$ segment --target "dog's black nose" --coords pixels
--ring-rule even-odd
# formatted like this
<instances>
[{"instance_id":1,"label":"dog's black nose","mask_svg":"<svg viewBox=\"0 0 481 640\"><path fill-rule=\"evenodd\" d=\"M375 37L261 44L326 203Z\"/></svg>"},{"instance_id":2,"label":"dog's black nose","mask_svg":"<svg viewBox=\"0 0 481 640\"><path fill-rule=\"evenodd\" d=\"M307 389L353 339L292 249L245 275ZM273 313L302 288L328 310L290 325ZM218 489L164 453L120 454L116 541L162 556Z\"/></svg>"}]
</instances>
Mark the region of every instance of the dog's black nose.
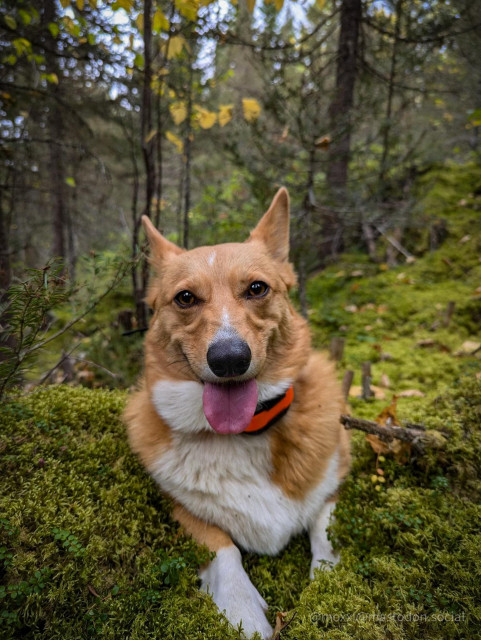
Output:
<instances>
[{"instance_id":1,"label":"dog's black nose","mask_svg":"<svg viewBox=\"0 0 481 640\"><path fill-rule=\"evenodd\" d=\"M214 342L209 348L207 352L207 361L210 368L215 375L219 377L230 377L242 375L248 370L251 360L251 351L248 344L240 338L220 339Z\"/></svg>"}]
</instances>

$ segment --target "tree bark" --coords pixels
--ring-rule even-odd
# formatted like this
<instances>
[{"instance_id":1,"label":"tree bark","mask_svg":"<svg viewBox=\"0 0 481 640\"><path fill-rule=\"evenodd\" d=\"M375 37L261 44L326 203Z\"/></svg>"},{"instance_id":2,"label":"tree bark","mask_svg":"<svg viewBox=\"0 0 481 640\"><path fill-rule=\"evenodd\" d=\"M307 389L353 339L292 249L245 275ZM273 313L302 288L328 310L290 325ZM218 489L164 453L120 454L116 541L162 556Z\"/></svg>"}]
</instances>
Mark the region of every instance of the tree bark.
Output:
<instances>
[{"instance_id":1,"label":"tree bark","mask_svg":"<svg viewBox=\"0 0 481 640\"><path fill-rule=\"evenodd\" d=\"M357 73L357 57L360 25L362 16L362 5L361 0L343 0L341 8L339 41L338 42L336 84L334 97L329 109L332 136L332 140L329 150L329 159L327 175L327 183L332 193L342 195L346 188L348 177L348 165L350 157L351 137L351 115L354 99L354 92Z\"/></svg>"},{"instance_id":2,"label":"tree bark","mask_svg":"<svg viewBox=\"0 0 481 640\"><path fill-rule=\"evenodd\" d=\"M155 152L153 129L152 86L152 0L144 0L144 30L143 34L144 54L144 66L141 111L141 145L145 169L145 203L143 213L150 217L153 199L156 187ZM147 307L144 301L149 277L149 266L147 260L141 260L141 269L140 286L136 286L135 293L136 316L138 327L143 328L147 326ZM138 235L139 222L137 221L135 227Z\"/></svg>"},{"instance_id":3,"label":"tree bark","mask_svg":"<svg viewBox=\"0 0 481 640\"><path fill-rule=\"evenodd\" d=\"M49 30L45 28L45 53L48 73L56 75L58 79L57 83L49 83L49 91L51 98L48 105L47 123L49 134L49 158L51 181L50 198L52 213L52 223L53 239L52 252L55 257L60 257L66 264L67 258L67 223L68 217L65 187L65 160L62 146L64 131L63 114L59 104L59 98L61 94L61 75L57 60L57 40L51 36ZM54 0L45 0L43 7L42 21L46 26L58 20L56 5Z\"/></svg>"},{"instance_id":4,"label":"tree bark","mask_svg":"<svg viewBox=\"0 0 481 640\"><path fill-rule=\"evenodd\" d=\"M189 244L189 233L190 229L189 220L189 216L191 196L191 155L192 121L193 99L193 61L192 56L189 56L189 68L188 87L186 124L184 140L184 155L185 159L184 178L184 200L183 233L183 247L188 250Z\"/></svg>"},{"instance_id":5,"label":"tree bark","mask_svg":"<svg viewBox=\"0 0 481 640\"><path fill-rule=\"evenodd\" d=\"M394 86L396 74L397 57L403 7L403 0L398 0L395 7L395 22L394 39L391 57L388 91L385 120L382 133L383 141L383 150L380 164L379 181L381 194L385 196L385 182L387 169L390 140L390 135L392 123L392 118L394 91Z\"/></svg>"}]
</instances>

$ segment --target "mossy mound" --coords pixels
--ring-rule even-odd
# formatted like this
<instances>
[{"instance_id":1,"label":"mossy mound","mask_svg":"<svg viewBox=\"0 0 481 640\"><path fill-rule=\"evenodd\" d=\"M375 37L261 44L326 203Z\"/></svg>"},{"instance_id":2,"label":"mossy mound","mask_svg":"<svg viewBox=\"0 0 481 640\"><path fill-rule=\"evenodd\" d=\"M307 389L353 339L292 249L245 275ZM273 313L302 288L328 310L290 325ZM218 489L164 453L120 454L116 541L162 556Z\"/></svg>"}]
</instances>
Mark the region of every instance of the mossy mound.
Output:
<instances>
[{"instance_id":1,"label":"mossy mound","mask_svg":"<svg viewBox=\"0 0 481 640\"><path fill-rule=\"evenodd\" d=\"M78 639L83 638L120 638L209 639L241 637L216 611L210 599L197 590L196 570L208 554L181 535L169 516L170 508L129 450L120 417L126 394L62 386L36 392L2 406L0 529L0 620L2 637ZM401 466L389 457L381 463L386 483L372 483L377 457L360 435L354 438L354 468L341 493L332 535L341 552L341 562L333 571L319 572L314 583L308 584L309 549L307 537L298 537L277 558L246 556L245 563L254 582L271 606L271 617L279 610L295 610L298 615L282 636L286 638L478 638L480 621L481 527L481 432L480 427L481 381L463 382L433 404L425 421L428 427L443 427L450 437L441 452Z\"/></svg>"},{"instance_id":2,"label":"mossy mound","mask_svg":"<svg viewBox=\"0 0 481 640\"><path fill-rule=\"evenodd\" d=\"M56 386L1 406L0 520L0 636L78 640L82 638L172 638L239 637L218 615L211 601L197 591L196 569L207 557L206 552L181 536L169 517L168 505L130 452L120 417L125 400L125 393Z\"/></svg>"}]
</instances>

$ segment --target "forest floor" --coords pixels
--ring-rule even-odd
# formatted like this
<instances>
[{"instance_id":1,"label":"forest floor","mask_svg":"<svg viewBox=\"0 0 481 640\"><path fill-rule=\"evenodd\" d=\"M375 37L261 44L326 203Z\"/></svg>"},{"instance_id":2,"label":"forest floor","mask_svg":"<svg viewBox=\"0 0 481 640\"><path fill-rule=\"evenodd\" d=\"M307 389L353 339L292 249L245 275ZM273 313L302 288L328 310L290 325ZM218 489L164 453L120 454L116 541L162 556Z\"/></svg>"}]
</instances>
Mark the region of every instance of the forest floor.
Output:
<instances>
[{"instance_id":1,"label":"forest floor","mask_svg":"<svg viewBox=\"0 0 481 640\"><path fill-rule=\"evenodd\" d=\"M250 577L268 603L272 624L278 611L287 612L288 626L281 632L281 639L375 640L481 638L481 333L481 170L454 166L431 173L422 186L421 214L445 220L448 236L436 251L427 251L428 235L421 225L409 248L418 259L394 268L370 262L360 253L345 256L309 282L310 318L315 346L328 348L332 337L344 337L344 353L339 365L339 378L349 369L356 372L349 403L351 415L375 420L389 405L400 423L422 423L436 443L418 456L409 450L385 452L359 432L353 434L353 468L342 489L331 530L332 541L340 553L340 563L331 571L318 571L314 581L309 582L309 548L307 536L297 536L277 558L247 554L243 559ZM182 535L170 517L170 506L130 452L120 417L127 392L62 385L11 397L0 408L0 633L1 637L76 640L82 638L191 640L240 638L217 612L210 598L198 591L196 571L207 555ZM374 399L360 399L361 364L371 362Z\"/></svg>"}]
</instances>

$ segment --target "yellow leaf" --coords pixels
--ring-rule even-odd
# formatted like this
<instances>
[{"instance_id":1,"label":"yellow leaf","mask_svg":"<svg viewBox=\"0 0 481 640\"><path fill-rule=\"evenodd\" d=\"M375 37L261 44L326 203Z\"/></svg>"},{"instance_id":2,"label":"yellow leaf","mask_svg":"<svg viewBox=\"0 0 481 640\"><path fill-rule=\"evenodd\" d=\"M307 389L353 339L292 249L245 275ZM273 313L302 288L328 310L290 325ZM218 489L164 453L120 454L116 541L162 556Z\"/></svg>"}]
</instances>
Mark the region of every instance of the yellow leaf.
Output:
<instances>
[{"instance_id":1,"label":"yellow leaf","mask_svg":"<svg viewBox=\"0 0 481 640\"><path fill-rule=\"evenodd\" d=\"M218 121L221 127L223 127L232 119L234 106L232 103L228 105L220 105L218 117Z\"/></svg>"},{"instance_id":2,"label":"yellow leaf","mask_svg":"<svg viewBox=\"0 0 481 640\"><path fill-rule=\"evenodd\" d=\"M181 14L189 20L193 22L197 20L198 0L174 0L174 4Z\"/></svg>"},{"instance_id":3,"label":"yellow leaf","mask_svg":"<svg viewBox=\"0 0 481 640\"><path fill-rule=\"evenodd\" d=\"M66 8L70 5L70 0L60 0L61 7L65 9Z\"/></svg>"},{"instance_id":4,"label":"yellow leaf","mask_svg":"<svg viewBox=\"0 0 481 640\"><path fill-rule=\"evenodd\" d=\"M9 15L5 15L4 18L4 20L8 27L12 30L16 30L17 28L17 23L14 17Z\"/></svg>"},{"instance_id":5,"label":"yellow leaf","mask_svg":"<svg viewBox=\"0 0 481 640\"><path fill-rule=\"evenodd\" d=\"M274 4L277 11L279 11L283 8L284 2L284 0L274 0Z\"/></svg>"},{"instance_id":6,"label":"yellow leaf","mask_svg":"<svg viewBox=\"0 0 481 640\"><path fill-rule=\"evenodd\" d=\"M128 13L131 11L134 5L134 0L116 0L116 4L117 4Z\"/></svg>"},{"instance_id":7,"label":"yellow leaf","mask_svg":"<svg viewBox=\"0 0 481 640\"><path fill-rule=\"evenodd\" d=\"M316 5L317 7L321 12L324 8L326 3L326 0L316 0Z\"/></svg>"},{"instance_id":8,"label":"yellow leaf","mask_svg":"<svg viewBox=\"0 0 481 640\"><path fill-rule=\"evenodd\" d=\"M84 7L84 0L76 0L76 4L79 11L83 11Z\"/></svg>"},{"instance_id":9,"label":"yellow leaf","mask_svg":"<svg viewBox=\"0 0 481 640\"><path fill-rule=\"evenodd\" d=\"M177 35L170 38L168 45L167 57L169 60L175 57L179 56L182 51L183 47L187 48L187 44L183 36Z\"/></svg>"},{"instance_id":10,"label":"yellow leaf","mask_svg":"<svg viewBox=\"0 0 481 640\"><path fill-rule=\"evenodd\" d=\"M157 129L154 129L149 132L149 133L145 138L145 143L147 144L152 141L155 136L157 135L158 131Z\"/></svg>"},{"instance_id":11,"label":"yellow leaf","mask_svg":"<svg viewBox=\"0 0 481 640\"><path fill-rule=\"evenodd\" d=\"M153 17L152 26L153 31L158 32L162 30L167 31L169 28L169 22L164 14L161 9L157 9Z\"/></svg>"},{"instance_id":12,"label":"yellow leaf","mask_svg":"<svg viewBox=\"0 0 481 640\"><path fill-rule=\"evenodd\" d=\"M183 152L183 143L181 139L174 134L167 130L166 135L167 139L175 145L179 154Z\"/></svg>"},{"instance_id":13,"label":"yellow leaf","mask_svg":"<svg viewBox=\"0 0 481 640\"><path fill-rule=\"evenodd\" d=\"M247 3L247 8L250 13L253 13L255 5L256 0L247 0L246 5Z\"/></svg>"},{"instance_id":14,"label":"yellow leaf","mask_svg":"<svg viewBox=\"0 0 481 640\"><path fill-rule=\"evenodd\" d=\"M88 0L90 6L93 10L97 9L97 0Z\"/></svg>"},{"instance_id":15,"label":"yellow leaf","mask_svg":"<svg viewBox=\"0 0 481 640\"><path fill-rule=\"evenodd\" d=\"M135 21L137 27L140 33L142 33L144 28L144 17L142 13L139 13Z\"/></svg>"},{"instance_id":16,"label":"yellow leaf","mask_svg":"<svg viewBox=\"0 0 481 640\"><path fill-rule=\"evenodd\" d=\"M255 122L258 118L261 112L261 108L257 100L252 98L243 98L242 102L244 117L248 122Z\"/></svg>"},{"instance_id":17,"label":"yellow leaf","mask_svg":"<svg viewBox=\"0 0 481 640\"><path fill-rule=\"evenodd\" d=\"M187 109L184 102L178 102L170 105L169 109L171 113L172 118L175 124L178 125L184 121L187 116Z\"/></svg>"},{"instance_id":18,"label":"yellow leaf","mask_svg":"<svg viewBox=\"0 0 481 640\"><path fill-rule=\"evenodd\" d=\"M217 119L217 114L200 107L197 107L197 120L199 124L202 129L209 129L216 123Z\"/></svg>"}]
</instances>

